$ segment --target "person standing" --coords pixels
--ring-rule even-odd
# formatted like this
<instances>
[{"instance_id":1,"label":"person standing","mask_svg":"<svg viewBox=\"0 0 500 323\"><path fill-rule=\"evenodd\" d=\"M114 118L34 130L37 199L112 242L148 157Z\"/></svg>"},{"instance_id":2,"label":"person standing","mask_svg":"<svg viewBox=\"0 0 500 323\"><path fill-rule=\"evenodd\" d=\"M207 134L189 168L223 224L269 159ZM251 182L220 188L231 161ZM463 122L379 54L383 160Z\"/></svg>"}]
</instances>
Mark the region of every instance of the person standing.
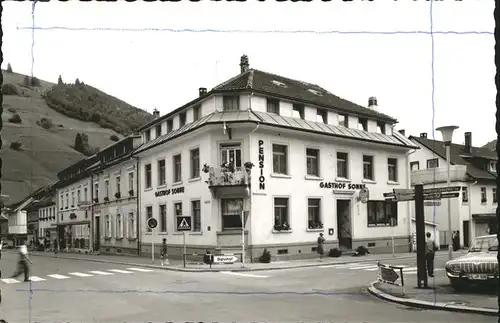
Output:
<instances>
[{"instance_id":1,"label":"person standing","mask_svg":"<svg viewBox=\"0 0 500 323\"><path fill-rule=\"evenodd\" d=\"M18 267L16 271L12 276L11 278L15 278L24 273L24 279L25 283L30 281L30 277L29 273L30 271L29 264L32 264L32 262L28 256L28 251L27 247L23 241L19 247L19 253L20 259L19 257Z\"/></svg>"},{"instance_id":2,"label":"person standing","mask_svg":"<svg viewBox=\"0 0 500 323\"><path fill-rule=\"evenodd\" d=\"M161 265L164 266L166 262L167 265L168 263L168 261L167 256L168 258L167 249L166 238L163 238L162 243L160 255L161 257Z\"/></svg>"},{"instance_id":3,"label":"person standing","mask_svg":"<svg viewBox=\"0 0 500 323\"><path fill-rule=\"evenodd\" d=\"M434 260L435 252L437 249L435 242L431 237L431 236L430 232L427 232L426 235L427 239L426 240L426 255L425 253L426 260L426 264L427 272L429 277L434 277Z\"/></svg>"},{"instance_id":4,"label":"person standing","mask_svg":"<svg viewBox=\"0 0 500 323\"><path fill-rule=\"evenodd\" d=\"M324 246L325 238L323 237L323 233L320 233L318 238L317 241L317 251L319 255L319 259L321 262L324 254Z\"/></svg>"}]
</instances>

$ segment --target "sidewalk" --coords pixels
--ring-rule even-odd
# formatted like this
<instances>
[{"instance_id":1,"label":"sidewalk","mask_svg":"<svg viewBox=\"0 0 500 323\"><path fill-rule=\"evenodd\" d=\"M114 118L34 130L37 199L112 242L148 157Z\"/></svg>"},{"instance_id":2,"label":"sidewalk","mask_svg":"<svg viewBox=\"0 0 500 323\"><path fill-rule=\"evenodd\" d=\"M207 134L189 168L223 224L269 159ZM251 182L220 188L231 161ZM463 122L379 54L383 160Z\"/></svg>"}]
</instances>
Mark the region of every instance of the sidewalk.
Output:
<instances>
[{"instance_id":1,"label":"sidewalk","mask_svg":"<svg viewBox=\"0 0 500 323\"><path fill-rule=\"evenodd\" d=\"M445 272L438 272L433 279L429 277L428 283L429 289L420 289L416 287L417 283L416 279L407 280L405 284L405 293L403 294L401 287L375 281L368 286L368 291L375 296L385 300L408 306L415 307L470 313L498 316L498 306L496 293L496 289L487 291L476 288L471 288L467 291L457 293L451 286Z\"/></svg>"},{"instance_id":2,"label":"sidewalk","mask_svg":"<svg viewBox=\"0 0 500 323\"><path fill-rule=\"evenodd\" d=\"M412 259L416 257L416 253L401 253L393 255L391 254L382 254L361 256L357 257L351 256L342 256L338 258L326 257L321 262L317 259L310 259L283 261L267 263L246 263L243 269L241 263L227 264L214 264L211 269L210 266L202 263L196 263L188 262L184 268L182 261L178 259L169 259L170 263L168 266L160 266L160 259L155 259L154 265L151 258L134 256L116 255L100 255L76 253L66 253L40 252L34 251L30 254L35 257L47 257L65 259L111 263L133 266L138 266L169 270L191 272L207 272L230 271L251 271L274 270L332 265L338 265L356 262L370 262L394 260L405 259ZM440 252L435 256L440 257ZM444 251L441 256L446 255ZM200 261L203 258L201 254Z\"/></svg>"}]
</instances>

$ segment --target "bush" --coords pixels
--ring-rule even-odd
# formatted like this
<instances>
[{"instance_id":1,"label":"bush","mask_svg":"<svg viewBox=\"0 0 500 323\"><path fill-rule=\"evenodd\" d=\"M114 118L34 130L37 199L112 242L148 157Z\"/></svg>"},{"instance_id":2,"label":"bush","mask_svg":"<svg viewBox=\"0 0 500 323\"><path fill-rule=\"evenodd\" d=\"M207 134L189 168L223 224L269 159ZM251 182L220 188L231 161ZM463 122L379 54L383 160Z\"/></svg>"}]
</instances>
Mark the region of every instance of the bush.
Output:
<instances>
[{"instance_id":1,"label":"bush","mask_svg":"<svg viewBox=\"0 0 500 323\"><path fill-rule=\"evenodd\" d=\"M20 87L19 87L14 84L10 83L7 83L2 85L2 93L5 95L22 95L22 91Z\"/></svg>"},{"instance_id":2,"label":"bush","mask_svg":"<svg viewBox=\"0 0 500 323\"><path fill-rule=\"evenodd\" d=\"M61 75L59 75L58 80L58 85L64 85Z\"/></svg>"},{"instance_id":3,"label":"bush","mask_svg":"<svg viewBox=\"0 0 500 323\"><path fill-rule=\"evenodd\" d=\"M116 135L114 134L110 136L110 140L115 142L119 141L119 137Z\"/></svg>"},{"instance_id":4,"label":"bush","mask_svg":"<svg viewBox=\"0 0 500 323\"><path fill-rule=\"evenodd\" d=\"M16 109L12 107L9 107L7 110L12 113L16 113Z\"/></svg>"},{"instance_id":5,"label":"bush","mask_svg":"<svg viewBox=\"0 0 500 323\"><path fill-rule=\"evenodd\" d=\"M342 251L337 248L332 248L334 249L330 249L329 253L329 257L340 257L342 255Z\"/></svg>"},{"instance_id":6,"label":"bush","mask_svg":"<svg viewBox=\"0 0 500 323\"><path fill-rule=\"evenodd\" d=\"M271 256L270 252L266 249L264 249L263 254L260 256L259 261L262 263L270 263L271 261Z\"/></svg>"},{"instance_id":7,"label":"bush","mask_svg":"<svg viewBox=\"0 0 500 323\"><path fill-rule=\"evenodd\" d=\"M20 114L15 113L12 117L7 120L11 123L15 123L18 124L22 123L22 120L20 116L18 115Z\"/></svg>"},{"instance_id":8,"label":"bush","mask_svg":"<svg viewBox=\"0 0 500 323\"><path fill-rule=\"evenodd\" d=\"M53 127L53 124L51 119L47 118L41 118L40 121L37 122L37 124L43 128L48 130L49 129Z\"/></svg>"},{"instance_id":9,"label":"bush","mask_svg":"<svg viewBox=\"0 0 500 323\"><path fill-rule=\"evenodd\" d=\"M12 67L10 63L9 62L6 70L7 73L13 73Z\"/></svg>"},{"instance_id":10,"label":"bush","mask_svg":"<svg viewBox=\"0 0 500 323\"><path fill-rule=\"evenodd\" d=\"M23 150L21 149L22 147L22 142L18 141L14 141L16 142L11 142L10 147L12 149L18 151Z\"/></svg>"},{"instance_id":11,"label":"bush","mask_svg":"<svg viewBox=\"0 0 500 323\"><path fill-rule=\"evenodd\" d=\"M32 86L39 87L41 85L40 80L35 77L33 77L25 76L23 81L23 85L28 87Z\"/></svg>"}]
</instances>

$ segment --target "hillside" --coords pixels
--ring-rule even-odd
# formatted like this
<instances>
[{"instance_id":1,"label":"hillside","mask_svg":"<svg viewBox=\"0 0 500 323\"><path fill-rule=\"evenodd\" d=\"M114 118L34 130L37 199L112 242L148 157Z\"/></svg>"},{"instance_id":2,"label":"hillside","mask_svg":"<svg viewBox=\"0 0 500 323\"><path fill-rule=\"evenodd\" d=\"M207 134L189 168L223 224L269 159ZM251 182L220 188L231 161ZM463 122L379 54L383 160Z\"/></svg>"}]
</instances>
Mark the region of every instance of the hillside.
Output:
<instances>
[{"instance_id":1,"label":"hillside","mask_svg":"<svg viewBox=\"0 0 500 323\"><path fill-rule=\"evenodd\" d=\"M151 115L88 85L79 85L65 84L58 85L41 80L31 86L25 75L2 71L4 79L2 89L4 93L2 143L0 154L3 160L2 173L2 194L7 205L17 202L38 188L58 179L56 173L86 156L74 149L75 136L80 132L88 136L88 154L109 145L134 129L139 125L152 119ZM15 114L19 115L21 123L9 122ZM17 149L16 145L22 148Z\"/></svg>"},{"instance_id":2,"label":"hillside","mask_svg":"<svg viewBox=\"0 0 500 323\"><path fill-rule=\"evenodd\" d=\"M487 148L492 151L496 151L496 146L497 140L493 140L487 143L487 144L483 146L483 148Z\"/></svg>"}]
</instances>

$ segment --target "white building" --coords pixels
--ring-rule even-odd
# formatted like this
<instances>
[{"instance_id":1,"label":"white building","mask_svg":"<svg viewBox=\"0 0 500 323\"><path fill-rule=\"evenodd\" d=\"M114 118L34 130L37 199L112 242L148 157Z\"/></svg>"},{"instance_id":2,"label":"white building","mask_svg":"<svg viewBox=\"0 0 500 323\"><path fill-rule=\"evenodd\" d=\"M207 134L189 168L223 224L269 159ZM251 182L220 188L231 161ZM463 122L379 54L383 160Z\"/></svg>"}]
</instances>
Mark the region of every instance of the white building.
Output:
<instances>
[{"instance_id":1,"label":"white building","mask_svg":"<svg viewBox=\"0 0 500 323\"><path fill-rule=\"evenodd\" d=\"M13 241L14 246L18 245L22 241L26 242L27 238L27 212L24 207L28 206L33 200L33 197L28 197L23 200L11 206L6 212L8 219L8 234L7 239Z\"/></svg>"},{"instance_id":2,"label":"white building","mask_svg":"<svg viewBox=\"0 0 500 323\"><path fill-rule=\"evenodd\" d=\"M137 212L138 208L137 187L137 160L130 155L141 143L141 136L129 136L101 150L97 155L96 162L86 170L92 176L91 181L93 183L91 212L93 216L93 231L94 251L106 253L139 254Z\"/></svg>"},{"instance_id":3,"label":"white building","mask_svg":"<svg viewBox=\"0 0 500 323\"><path fill-rule=\"evenodd\" d=\"M199 97L166 115L157 118L140 129L144 144L133 154L139 158L139 174L140 214L139 229L142 252L150 252L153 235L146 227L146 218L155 217L160 222L153 240L159 244L164 237L168 238L169 254L181 252L183 240L182 232L177 232L175 216L188 216L192 217L192 231L185 237L189 253L217 248L225 252L239 252L241 240L241 211L249 215L245 230L247 253L251 259L258 258L266 247L272 255L307 256L314 253L318 234L324 232L328 247L352 249L363 244L374 252L391 251L391 237L395 237L396 251L408 251L411 245L409 203L394 204L385 201L382 194L396 188L410 188L407 153L418 147L393 129L396 120L378 111L376 99L371 97L367 108L342 99L317 86L249 68L248 57L242 56L239 74L209 91L201 87ZM364 187L369 191L369 203L362 203L360 193Z\"/></svg>"},{"instance_id":4,"label":"white building","mask_svg":"<svg viewBox=\"0 0 500 323\"><path fill-rule=\"evenodd\" d=\"M56 196L55 194L51 194L41 200L38 204L38 236L42 238L50 240L50 245L52 245L53 241L56 237L57 229L57 217Z\"/></svg>"},{"instance_id":5,"label":"white building","mask_svg":"<svg viewBox=\"0 0 500 323\"><path fill-rule=\"evenodd\" d=\"M496 153L484 148L472 147L472 136L470 132L465 132L464 145L451 144L451 166L450 170L451 186L460 186L460 197L450 199L452 218L452 230L459 232L461 246L468 246L471 240L477 236L485 235L491 233L496 233L497 224L496 219L497 198L496 185L496 166L497 158ZM410 155L411 179L412 185L423 184L424 188L445 187L447 180L447 173L446 152L443 142L429 139L425 132L418 137L410 135L409 139L421 148ZM448 221L448 203L444 198L439 206L424 206L425 217L427 221L436 222L438 225L440 244L447 245Z\"/></svg>"}]
</instances>

